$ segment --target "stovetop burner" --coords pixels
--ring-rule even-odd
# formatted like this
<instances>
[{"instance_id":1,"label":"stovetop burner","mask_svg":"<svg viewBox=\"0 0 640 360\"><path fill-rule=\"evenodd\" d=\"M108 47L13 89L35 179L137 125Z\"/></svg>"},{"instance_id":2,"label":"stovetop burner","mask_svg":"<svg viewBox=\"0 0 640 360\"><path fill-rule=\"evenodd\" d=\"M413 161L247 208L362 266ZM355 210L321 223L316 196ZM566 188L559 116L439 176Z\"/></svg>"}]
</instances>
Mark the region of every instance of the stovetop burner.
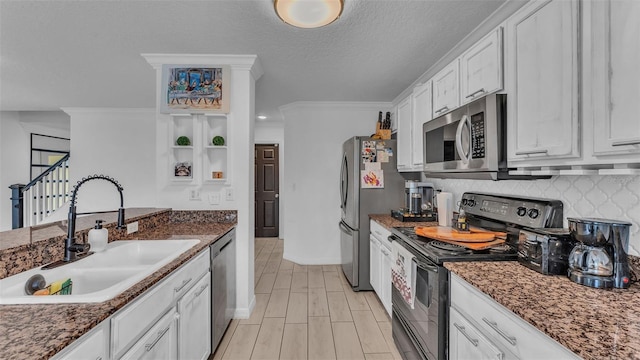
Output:
<instances>
[{"instance_id":1,"label":"stovetop burner","mask_svg":"<svg viewBox=\"0 0 640 360\"><path fill-rule=\"evenodd\" d=\"M428 247L432 247L439 250L448 252L452 254L471 254L473 251L460 245L448 243L436 240L434 240L429 242L424 246Z\"/></svg>"}]
</instances>

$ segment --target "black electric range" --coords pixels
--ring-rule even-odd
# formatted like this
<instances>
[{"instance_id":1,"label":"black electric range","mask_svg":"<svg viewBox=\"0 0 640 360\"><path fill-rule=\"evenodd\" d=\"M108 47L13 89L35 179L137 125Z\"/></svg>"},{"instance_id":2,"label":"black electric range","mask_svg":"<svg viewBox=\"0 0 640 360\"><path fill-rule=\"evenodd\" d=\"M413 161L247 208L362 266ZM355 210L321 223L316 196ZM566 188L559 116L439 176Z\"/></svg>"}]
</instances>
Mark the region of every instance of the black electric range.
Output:
<instances>
[{"instance_id":1,"label":"black electric range","mask_svg":"<svg viewBox=\"0 0 640 360\"><path fill-rule=\"evenodd\" d=\"M404 359L443 360L448 359L449 287L449 272L443 265L444 262L477 261L505 261L517 259L517 246L519 231L523 228L549 228L562 227L563 217L563 206L561 201L535 198L529 198L492 194L467 192L462 195L460 208L465 211L469 225L493 231L505 232L507 236L506 242L484 250L472 250L465 247L428 238L417 235L412 227L402 227L392 228L389 240L395 241L415 255L412 261L416 263L415 299L413 307L409 306L395 286L392 289L392 331L395 343Z\"/></svg>"}]
</instances>

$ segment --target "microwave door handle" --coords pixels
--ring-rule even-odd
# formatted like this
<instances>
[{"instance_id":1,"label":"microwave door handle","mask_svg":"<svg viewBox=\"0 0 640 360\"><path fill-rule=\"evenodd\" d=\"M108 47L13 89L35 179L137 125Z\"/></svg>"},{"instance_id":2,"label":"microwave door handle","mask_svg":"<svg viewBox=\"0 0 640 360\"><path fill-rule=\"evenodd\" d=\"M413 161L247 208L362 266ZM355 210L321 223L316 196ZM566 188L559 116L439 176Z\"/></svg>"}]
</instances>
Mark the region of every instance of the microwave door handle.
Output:
<instances>
[{"instance_id":1,"label":"microwave door handle","mask_svg":"<svg viewBox=\"0 0 640 360\"><path fill-rule=\"evenodd\" d=\"M464 164L468 163L469 159L468 155L466 155L462 146L462 132L465 124L470 123L469 117L467 115L463 115L463 116L459 122L458 126L456 130L455 143L457 152ZM469 145L471 145L471 140ZM469 153L470 155L470 150Z\"/></svg>"}]
</instances>

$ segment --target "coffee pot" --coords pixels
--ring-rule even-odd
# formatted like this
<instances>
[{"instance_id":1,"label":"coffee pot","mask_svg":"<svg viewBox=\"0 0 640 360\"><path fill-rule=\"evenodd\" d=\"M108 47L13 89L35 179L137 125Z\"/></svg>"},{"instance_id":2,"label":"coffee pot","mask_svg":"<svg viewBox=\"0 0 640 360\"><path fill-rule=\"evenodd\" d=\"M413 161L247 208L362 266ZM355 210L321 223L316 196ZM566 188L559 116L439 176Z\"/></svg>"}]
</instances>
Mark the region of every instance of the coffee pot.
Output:
<instances>
[{"instance_id":1,"label":"coffee pot","mask_svg":"<svg viewBox=\"0 0 640 360\"><path fill-rule=\"evenodd\" d=\"M568 275L571 280L580 284L596 288L628 288L630 284L630 272L627 253L630 223L607 219L589 218L568 218L570 234L575 243L568 259L569 266Z\"/></svg>"},{"instance_id":2,"label":"coffee pot","mask_svg":"<svg viewBox=\"0 0 640 360\"><path fill-rule=\"evenodd\" d=\"M434 208L432 203L434 194L433 191L433 184L430 183L407 180L405 183L405 206L409 211L410 214L415 215L421 215L423 212L430 211Z\"/></svg>"}]
</instances>

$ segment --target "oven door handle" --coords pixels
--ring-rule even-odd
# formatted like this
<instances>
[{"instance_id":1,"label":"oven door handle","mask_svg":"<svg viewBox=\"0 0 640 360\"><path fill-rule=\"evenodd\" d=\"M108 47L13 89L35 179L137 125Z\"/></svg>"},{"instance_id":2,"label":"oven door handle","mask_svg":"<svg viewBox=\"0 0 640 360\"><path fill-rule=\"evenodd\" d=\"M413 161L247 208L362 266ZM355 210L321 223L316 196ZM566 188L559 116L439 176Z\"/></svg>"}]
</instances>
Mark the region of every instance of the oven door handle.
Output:
<instances>
[{"instance_id":1,"label":"oven door handle","mask_svg":"<svg viewBox=\"0 0 640 360\"><path fill-rule=\"evenodd\" d=\"M415 258L411 261L415 262L417 267L426 271L428 271L438 273L439 271L438 266L430 264L420 261Z\"/></svg>"}]
</instances>

